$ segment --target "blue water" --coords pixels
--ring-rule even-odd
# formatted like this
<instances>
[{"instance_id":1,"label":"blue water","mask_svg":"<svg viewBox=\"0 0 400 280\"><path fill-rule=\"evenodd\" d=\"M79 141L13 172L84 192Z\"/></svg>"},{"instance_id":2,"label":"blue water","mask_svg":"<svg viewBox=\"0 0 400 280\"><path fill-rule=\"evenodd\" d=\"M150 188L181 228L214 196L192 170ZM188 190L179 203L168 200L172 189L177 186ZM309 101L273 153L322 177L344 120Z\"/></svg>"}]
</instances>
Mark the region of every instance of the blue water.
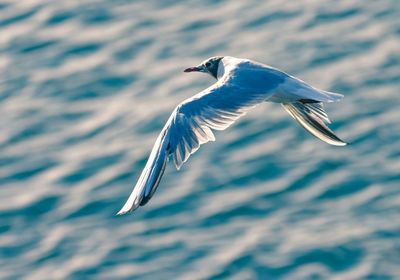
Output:
<instances>
[{"instance_id":1,"label":"blue water","mask_svg":"<svg viewBox=\"0 0 400 280\"><path fill-rule=\"evenodd\" d=\"M0 279L400 279L400 6L397 0L323 1L311 0L277 1L16 1L0 1ZM173 108L181 101L214 83L211 77L199 74L183 74L182 70L214 55L227 55L250 58L280 68L322 89L343 93L345 97L342 102L325 106L333 122L331 128L342 138L353 144L346 147L329 146L308 134L277 104L265 104L258 107L226 131L216 133L217 141L205 145L178 171L169 163L159 188L150 202L133 213L125 216L114 216L126 200L144 165L155 140Z\"/></svg>"}]
</instances>

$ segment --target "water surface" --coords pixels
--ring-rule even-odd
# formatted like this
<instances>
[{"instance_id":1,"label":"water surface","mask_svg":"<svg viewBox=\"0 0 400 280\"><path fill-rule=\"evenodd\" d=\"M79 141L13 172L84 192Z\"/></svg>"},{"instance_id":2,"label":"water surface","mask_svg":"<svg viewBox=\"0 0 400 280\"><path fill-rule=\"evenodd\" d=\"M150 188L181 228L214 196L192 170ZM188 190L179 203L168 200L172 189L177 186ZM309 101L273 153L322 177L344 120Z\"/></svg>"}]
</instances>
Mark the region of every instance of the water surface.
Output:
<instances>
[{"instance_id":1,"label":"water surface","mask_svg":"<svg viewBox=\"0 0 400 280\"><path fill-rule=\"evenodd\" d=\"M189 1L26 1L0 2L0 279L400 279L400 53L400 7L397 0L365 1ZM340 137L352 143L349 147L332 147L309 135L277 104L266 104L258 107L226 131L216 133L217 141L203 146L178 172L169 164L157 193L147 205L132 214L119 217L114 216L126 200L143 167L158 133L176 104L214 83L211 77L199 74L182 74L182 70L216 54L250 58L280 68L322 89L343 93L345 97L341 103L327 105L326 109L333 121L332 127Z\"/></svg>"}]
</instances>

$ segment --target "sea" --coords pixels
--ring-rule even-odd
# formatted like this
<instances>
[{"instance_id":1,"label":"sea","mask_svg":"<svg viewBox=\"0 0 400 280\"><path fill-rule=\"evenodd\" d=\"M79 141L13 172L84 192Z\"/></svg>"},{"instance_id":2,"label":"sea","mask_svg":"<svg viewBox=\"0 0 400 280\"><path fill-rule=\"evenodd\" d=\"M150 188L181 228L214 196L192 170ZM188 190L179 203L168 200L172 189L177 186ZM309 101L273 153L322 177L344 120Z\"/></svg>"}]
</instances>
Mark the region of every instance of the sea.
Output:
<instances>
[{"instance_id":1,"label":"sea","mask_svg":"<svg viewBox=\"0 0 400 280\"><path fill-rule=\"evenodd\" d=\"M335 279L400 279L400 4L398 0L271 0L267 1L165 0L67 0L1 0L0 5L0 279L171 279L175 280L210 279ZM326 104L325 108L332 121L330 128L350 145L343 147L331 146L312 136L300 126L277 103L266 103L258 106L226 130L215 132L216 141L204 144L178 171L170 160L156 193L146 205L127 215L115 216L125 202L143 169L155 140L175 107L184 100L215 83L211 76L198 73L181 73L184 69L216 55L247 58L276 67L318 88L343 94L342 102Z\"/></svg>"}]
</instances>

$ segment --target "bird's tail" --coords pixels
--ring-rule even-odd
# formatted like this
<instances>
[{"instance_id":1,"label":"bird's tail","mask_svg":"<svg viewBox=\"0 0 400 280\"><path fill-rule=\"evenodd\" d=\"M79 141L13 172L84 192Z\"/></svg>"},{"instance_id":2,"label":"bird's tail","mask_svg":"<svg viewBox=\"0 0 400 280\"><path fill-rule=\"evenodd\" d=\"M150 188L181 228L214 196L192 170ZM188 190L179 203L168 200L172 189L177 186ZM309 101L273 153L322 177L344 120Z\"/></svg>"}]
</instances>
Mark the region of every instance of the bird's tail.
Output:
<instances>
[{"instance_id":1,"label":"bird's tail","mask_svg":"<svg viewBox=\"0 0 400 280\"><path fill-rule=\"evenodd\" d=\"M121 215L126 213L131 212L140 206L145 205L152 196L157 188L159 184L161 178L164 172L166 164L168 160L169 153L168 146L166 139L167 135L165 128L159 136L153 148L149 158L143 171L142 172L140 177L131 194L126 202L122 208L116 215Z\"/></svg>"},{"instance_id":2,"label":"bird's tail","mask_svg":"<svg viewBox=\"0 0 400 280\"><path fill-rule=\"evenodd\" d=\"M328 128L324 122L331 123L325 111L321 102L295 102L293 103L282 103L283 108L302 126L308 131L315 136L325 142L332 145L340 146L344 146L348 144L335 135L333 131Z\"/></svg>"}]
</instances>

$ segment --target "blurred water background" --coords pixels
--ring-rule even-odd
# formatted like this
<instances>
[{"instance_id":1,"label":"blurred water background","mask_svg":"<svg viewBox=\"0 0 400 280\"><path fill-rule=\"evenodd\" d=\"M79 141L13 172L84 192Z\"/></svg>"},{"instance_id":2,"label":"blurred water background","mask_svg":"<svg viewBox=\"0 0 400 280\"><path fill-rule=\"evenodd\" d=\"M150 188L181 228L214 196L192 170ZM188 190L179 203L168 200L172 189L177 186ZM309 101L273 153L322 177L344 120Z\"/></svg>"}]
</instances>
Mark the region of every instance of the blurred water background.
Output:
<instances>
[{"instance_id":1,"label":"blurred water background","mask_svg":"<svg viewBox=\"0 0 400 280\"><path fill-rule=\"evenodd\" d=\"M400 6L398 0L211 1L44 1L0 1L0 279L400 279ZM132 214L118 217L114 216L126 200L145 163L156 137L176 104L214 83L211 77L200 74L182 74L182 70L214 55L227 55L249 58L280 68L322 89L343 93L346 98L340 103L326 105L326 109L333 122L331 126L340 137L352 143L348 148L330 146L309 135L277 104L265 104L258 107L226 131L216 133L217 141L203 146L178 173L170 162L157 192L149 203Z\"/></svg>"}]
</instances>

